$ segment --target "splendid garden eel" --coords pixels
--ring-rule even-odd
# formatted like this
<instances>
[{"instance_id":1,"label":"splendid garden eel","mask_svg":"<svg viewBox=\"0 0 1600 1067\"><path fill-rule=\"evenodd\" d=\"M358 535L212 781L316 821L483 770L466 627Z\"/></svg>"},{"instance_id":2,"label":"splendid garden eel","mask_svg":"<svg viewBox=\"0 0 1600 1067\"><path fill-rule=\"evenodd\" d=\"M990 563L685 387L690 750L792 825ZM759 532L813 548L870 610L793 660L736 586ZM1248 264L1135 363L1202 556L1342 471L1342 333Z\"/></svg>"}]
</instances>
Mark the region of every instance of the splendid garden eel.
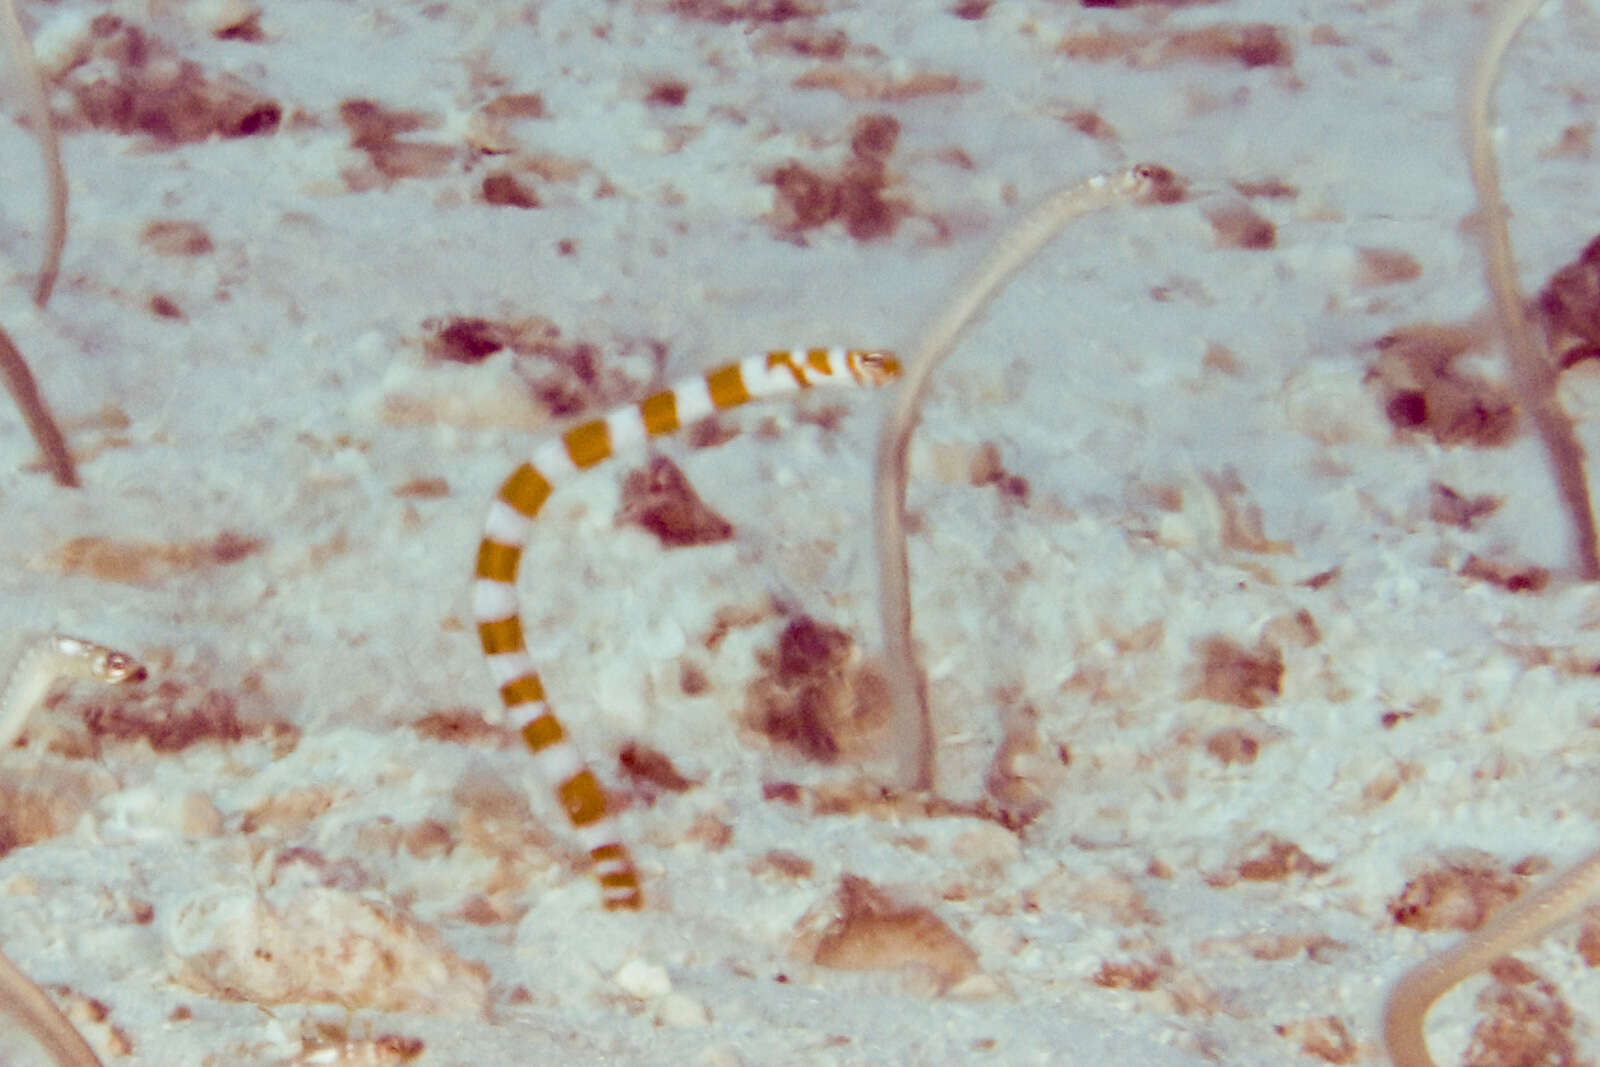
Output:
<instances>
[{"instance_id":1,"label":"splendid garden eel","mask_svg":"<svg viewBox=\"0 0 1600 1067\"><path fill-rule=\"evenodd\" d=\"M543 682L526 650L516 585L520 560L535 519L552 491L583 471L712 414L754 400L788 395L815 386L873 387L888 383L899 374L899 362L886 352L831 348L767 352L687 380L638 403L622 407L546 440L503 483L489 511L476 560L473 609L482 648L509 717L551 787L593 863L606 909L639 909L643 902L638 873L628 850L620 838L603 790L547 701Z\"/></svg>"}]
</instances>

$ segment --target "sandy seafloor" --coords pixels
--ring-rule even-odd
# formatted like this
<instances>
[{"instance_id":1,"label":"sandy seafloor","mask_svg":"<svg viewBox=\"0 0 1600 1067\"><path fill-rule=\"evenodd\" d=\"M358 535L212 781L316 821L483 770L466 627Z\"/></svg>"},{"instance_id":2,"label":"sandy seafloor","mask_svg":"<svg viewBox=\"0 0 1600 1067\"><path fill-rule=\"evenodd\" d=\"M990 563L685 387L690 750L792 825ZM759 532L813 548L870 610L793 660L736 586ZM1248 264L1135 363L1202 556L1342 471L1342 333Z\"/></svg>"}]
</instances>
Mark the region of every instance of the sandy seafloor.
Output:
<instances>
[{"instance_id":1,"label":"sandy seafloor","mask_svg":"<svg viewBox=\"0 0 1600 1067\"><path fill-rule=\"evenodd\" d=\"M1534 885L1599 843L1600 590L1572 581L1564 529L1535 443L1453 448L1391 426L1371 374L1378 338L1407 323L1462 321L1486 307L1458 126L1458 79L1485 28L1488 4L1224 2L1089 10L1070 3L918 4L711 2L265 2L254 40L211 36L227 6L61 0L21 12L58 62L108 13L216 77L228 72L281 106L275 134L177 145L90 127L58 86L73 201L64 277L47 312L28 303L43 228L40 174L27 130L0 123L0 319L30 358L82 461L83 489L66 493L43 477L18 419L0 419L0 621L6 638L53 626L137 651L156 673L138 692L71 688L2 759L0 944L62 1002L109 1065L380 1063L458 1064L1382 1064L1375 1021L1390 981L1461 934L1396 925L1397 900L1428 872L1475 870L1458 889ZM558 391L597 411L749 352L809 343L907 347L1008 221L1059 184L1145 158L1217 193L1173 207L1110 211L1074 225L1016 282L938 375L911 463L916 628L940 735L939 793L959 810L993 810L998 780L1033 816L1018 833L990 818L820 798L871 797L883 761L810 762L747 727L748 690L788 618L804 614L851 634L865 663L879 645L868 506L881 395L829 394L732 414L717 447L661 446L735 531L731 542L676 550L613 522L624 465L599 470L553 497L523 565L525 621L555 706L618 798L645 877L646 911L605 915L571 838L521 751L472 724L496 703L471 629L468 576L490 493L555 420L538 398ZM1525 284L1534 289L1599 229L1590 137L1600 87L1600 11L1569 0L1548 4L1512 51L1500 98L1506 193ZM861 115L899 121L883 195L901 206L893 233L860 241L838 222L785 234L768 174L790 160L835 174ZM1595 1056L1599 984L1573 924L1519 957L1539 976L1550 1064ZM442 363L423 342L450 315L548 322L598 355L587 383L533 352ZM846 875L866 880L957 949L923 962L891 934L861 936L855 972L813 961ZM385 177L339 119L342 101L419 113L436 173ZM1255 23L1275 27L1284 52L1264 65L1181 54L1182 31ZM149 715L204 707L240 718L244 737L152 750ZM1441 1063L1464 1062L1481 977L1435 1009L1433 1048ZM1238 690L1208 685L1204 650L1222 640L1282 666ZM678 793L623 778L615 756L629 741L658 750L696 787ZM1462 573L1468 558L1554 570L1543 591L1520 594ZM1235 247L1206 212L1244 205L1276 226L1270 248ZM1431 483L1500 505L1469 528L1430 517ZM483 177L506 169L537 195L536 210L484 203ZM1592 446L1600 383L1579 369L1564 393ZM196 223L211 248L186 255L145 235L151 222ZM1144 36L1104 57L1068 56L1059 45L1099 30ZM986 443L1027 498L965 476ZM544 117L483 122L494 98L536 92ZM991 766L1005 726L1037 749Z\"/></svg>"}]
</instances>

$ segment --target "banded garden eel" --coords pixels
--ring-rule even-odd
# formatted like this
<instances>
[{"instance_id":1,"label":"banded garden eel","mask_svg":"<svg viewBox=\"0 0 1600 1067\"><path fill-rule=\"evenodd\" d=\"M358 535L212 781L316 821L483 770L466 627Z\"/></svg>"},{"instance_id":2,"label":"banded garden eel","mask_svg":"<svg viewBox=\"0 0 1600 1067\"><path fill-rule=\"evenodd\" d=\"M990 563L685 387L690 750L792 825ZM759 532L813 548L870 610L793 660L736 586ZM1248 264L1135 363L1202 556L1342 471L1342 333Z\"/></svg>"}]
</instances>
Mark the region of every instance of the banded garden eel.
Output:
<instances>
[{"instance_id":1,"label":"banded garden eel","mask_svg":"<svg viewBox=\"0 0 1600 1067\"><path fill-rule=\"evenodd\" d=\"M891 353L832 348L769 352L714 370L545 440L503 483L490 509L476 559L473 610L482 648L512 725L519 732L593 862L605 908L637 910L643 905L638 873L618 833L603 790L546 700L543 683L525 647L516 584L519 562L534 520L553 490L610 457L640 449L650 438L665 435L707 416L755 400L785 395L816 386L876 387L899 376L899 362Z\"/></svg>"}]
</instances>

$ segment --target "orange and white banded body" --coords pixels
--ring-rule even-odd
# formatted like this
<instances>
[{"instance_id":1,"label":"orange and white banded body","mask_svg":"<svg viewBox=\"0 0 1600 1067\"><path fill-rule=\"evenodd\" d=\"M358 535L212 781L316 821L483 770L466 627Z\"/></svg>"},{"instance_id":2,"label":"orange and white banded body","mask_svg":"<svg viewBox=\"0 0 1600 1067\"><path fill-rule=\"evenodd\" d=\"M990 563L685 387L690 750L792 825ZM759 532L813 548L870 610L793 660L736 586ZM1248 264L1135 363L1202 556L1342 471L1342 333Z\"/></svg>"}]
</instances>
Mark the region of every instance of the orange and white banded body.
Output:
<instances>
[{"instance_id":1,"label":"orange and white banded body","mask_svg":"<svg viewBox=\"0 0 1600 1067\"><path fill-rule=\"evenodd\" d=\"M769 352L714 370L545 440L503 483L489 511L476 562L473 607L483 652L510 717L590 855L607 909L638 909L643 904L638 875L629 852L620 839L603 790L546 700L543 683L525 647L516 585L519 562L535 518L554 489L610 457L641 448L650 438L664 435L714 413L754 400L790 394L813 386L878 386L893 380L899 373L899 361L886 352L832 348Z\"/></svg>"}]
</instances>

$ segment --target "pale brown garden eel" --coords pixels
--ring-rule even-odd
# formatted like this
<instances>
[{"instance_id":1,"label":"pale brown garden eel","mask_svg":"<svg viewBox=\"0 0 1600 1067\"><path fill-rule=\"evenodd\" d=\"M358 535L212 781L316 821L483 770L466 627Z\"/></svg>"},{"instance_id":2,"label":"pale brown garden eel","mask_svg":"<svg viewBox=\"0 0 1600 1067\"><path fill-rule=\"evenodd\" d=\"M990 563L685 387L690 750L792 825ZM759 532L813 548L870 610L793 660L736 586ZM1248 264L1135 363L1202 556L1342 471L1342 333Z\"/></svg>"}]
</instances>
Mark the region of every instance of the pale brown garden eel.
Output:
<instances>
[{"instance_id":1,"label":"pale brown garden eel","mask_svg":"<svg viewBox=\"0 0 1600 1067\"><path fill-rule=\"evenodd\" d=\"M13 81L21 90L24 106L39 143L48 182L48 217L44 256L34 292L35 305L45 308L58 276L67 232L68 192L59 139L49 107L45 79L16 11L15 0L0 0L0 42L17 74ZM14 400L56 483L64 488L79 486L75 464L58 424L38 388L28 364L11 338L0 328L0 380Z\"/></svg>"},{"instance_id":2,"label":"pale brown garden eel","mask_svg":"<svg viewBox=\"0 0 1600 1067\"><path fill-rule=\"evenodd\" d=\"M984 310L1015 273L1028 264L1056 234L1076 218L1119 204L1174 204L1185 197L1185 182L1163 165L1144 163L1094 177L1057 191L1010 228L926 330L907 363L897 401L880 434L874 481L874 514L879 574L880 617L884 644L884 665L893 706L896 760L895 785L902 789L925 791L935 789L935 744L925 688L912 640L912 613L905 527L905 505L911 435L917 424L932 372L951 352L963 332Z\"/></svg>"},{"instance_id":3,"label":"pale brown garden eel","mask_svg":"<svg viewBox=\"0 0 1600 1067\"><path fill-rule=\"evenodd\" d=\"M8 748L20 733L28 717L58 680L83 679L110 685L145 679L147 670L133 657L105 646L58 634L51 634L33 643L23 654L0 696L0 752ZM0 952L0 1012L32 1037L59 1067L103 1067L98 1057L44 992Z\"/></svg>"},{"instance_id":4,"label":"pale brown garden eel","mask_svg":"<svg viewBox=\"0 0 1600 1067\"><path fill-rule=\"evenodd\" d=\"M39 143L48 183L48 214L44 256L34 292L34 303L41 308L47 304L58 276L66 238L68 217L68 189L60 148L59 138L49 108L45 78L16 11L15 0L0 0L0 40L17 74L14 82L22 94L24 107Z\"/></svg>"},{"instance_id":5,"label":"pale brown garden eel","mask_svg":"<svg viewBox=\"0 0 1600 1067\"><path fill-rule=\"evenodd\" d=\"M1560 493L1571 520L1582 578L1600 578L1600 567L1583 453L1570 418L1560 406L1555 387L1560 368L1529 329L1525 302L1518 283L1492 144L1491 99L1505 52L1543 0L1517 0L1503 8L1491 26L1484 49L1472 68L1466 102L1466 132L1473 181L1479 203L1487 281L1494 298L1495 317L1506 344L1508 365L1522 405L1543 440ZM1453 947L1422 962L1404 974L1385 1001L1382 1035L1395 1067L1437 1067L1428 1050L1425 1034L1426 1015L1441 995L1506 954L1535 941L1574 916L1600 892L1600 851L1594 852L1562 874L1500 909L1482 926Z\"/></svg>"}]
</instances>

